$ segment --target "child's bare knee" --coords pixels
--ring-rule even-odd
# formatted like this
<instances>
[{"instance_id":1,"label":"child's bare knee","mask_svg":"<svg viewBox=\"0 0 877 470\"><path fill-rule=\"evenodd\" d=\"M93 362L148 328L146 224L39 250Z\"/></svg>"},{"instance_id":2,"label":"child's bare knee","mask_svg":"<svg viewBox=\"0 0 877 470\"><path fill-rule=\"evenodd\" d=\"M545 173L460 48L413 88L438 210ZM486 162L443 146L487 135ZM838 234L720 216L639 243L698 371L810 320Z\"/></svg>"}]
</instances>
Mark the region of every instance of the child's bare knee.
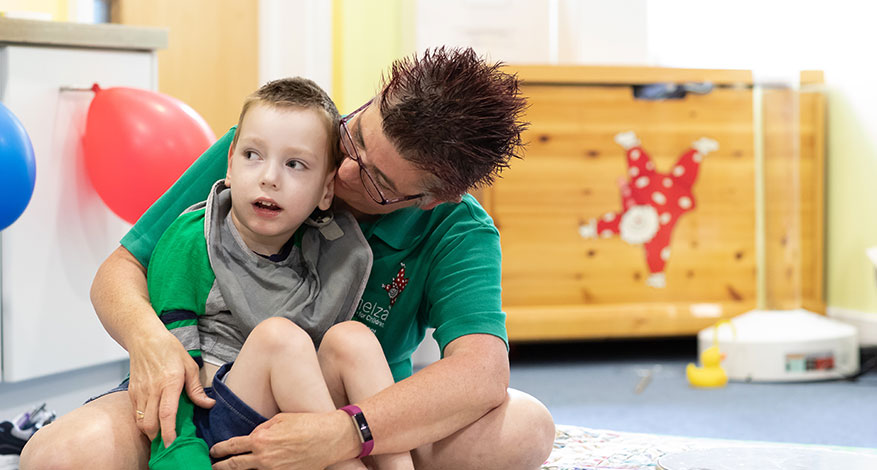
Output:
<instances>
[{"instance_id":1,"label":"child's bare knee","mask_svg":"<svg viewBox=\"0 0 877 470\"><path fill-rule=\"evenodd\" d=\"M271 317L261 322L256 326L248 337L247 342L257 342L260 349L270 352L274 352L291 348L306 347L313 349L313 343L308 334L301 328L288 319L281 317Z\"/></svg>"},{"instance_id":2,"label":"child's bare knee","mask_svg":"<svg viewBox=\"0 0 877 470\"><path fill-rule=\"evenodd\" d=\"M380 345L376 337L368 327L361 323L356 321L347 321L335 325L330 328L324 336L320 348L321 354L328 354L337 359L347 361L351 361L364 356L370 351L381 352Z\"/></svg>"}]
</instances>

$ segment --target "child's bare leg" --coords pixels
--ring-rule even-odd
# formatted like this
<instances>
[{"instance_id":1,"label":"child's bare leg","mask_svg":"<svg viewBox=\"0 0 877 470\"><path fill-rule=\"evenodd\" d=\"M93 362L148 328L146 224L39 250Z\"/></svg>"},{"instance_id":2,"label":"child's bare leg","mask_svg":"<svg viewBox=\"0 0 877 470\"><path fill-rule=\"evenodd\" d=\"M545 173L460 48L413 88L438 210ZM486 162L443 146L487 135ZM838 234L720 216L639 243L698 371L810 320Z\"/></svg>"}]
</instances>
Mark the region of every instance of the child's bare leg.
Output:
<instances>
[{"instance_id":1,"label":"child's bare leg","mask_svg":"<svg viewBox=\"0 0 877 470\"><path fill-rule=\"evenodd\" d=\"M273 317L262 322L253 329L224 381L231 391L260 414L269 417L281 412L311 412L330 411L336 409L322 374L312 340L306 332L285 318ZM364 464L357 459L330 466L331 470L364 469Z\"/></svg>"},{"instance_id":2,"label":"child's bare leg","mask_svg":"<svg viewBox=\"0 0 877 470\"><path fill-rule=\"evenodd\" d=\"M318 356L324 378L336 406L340 407L369 397L390 386L395 382L379 342L372 332L364 324L354 321L347 321L331 327L322 340ZM376 455L371 458L379 470L414 469L413 462L409 451L400 453ZM375 436L376 441L381 436Z\"/></svg>"}]
</instances>

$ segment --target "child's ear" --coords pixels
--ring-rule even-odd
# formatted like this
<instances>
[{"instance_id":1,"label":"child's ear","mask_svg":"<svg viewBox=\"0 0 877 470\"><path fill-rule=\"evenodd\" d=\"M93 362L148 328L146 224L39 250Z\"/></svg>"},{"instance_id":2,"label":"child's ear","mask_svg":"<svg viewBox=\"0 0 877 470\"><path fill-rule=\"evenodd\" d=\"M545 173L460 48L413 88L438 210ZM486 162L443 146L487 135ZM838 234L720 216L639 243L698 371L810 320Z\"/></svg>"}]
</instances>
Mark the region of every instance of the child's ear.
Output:
<instances>
[{"instance_id":1,"label":"child's ear","mask_svg":"<svg viewBox=\"0 0 877 470\"><path fill-rule=\"evenodd\" d=\"M227 170L225 178L225 183L224 183L226 187L231 187L230 171L231 169L233 159L232 158L234 151L234 143L229 147L227 165Z\"/></svg>"},{"instance_id":2,"label":"child's ear","mask_svg":"<svg viewBox=\"0 0 877 470\"><path fill-rule=\"evenodd\" d=\"M332 171L327 175L323 189L323 195L318 204L319 209L323 211L328 210L331 206L334 196L334 184L335 176L337 169Z\"/></svg>"}]
</instances>

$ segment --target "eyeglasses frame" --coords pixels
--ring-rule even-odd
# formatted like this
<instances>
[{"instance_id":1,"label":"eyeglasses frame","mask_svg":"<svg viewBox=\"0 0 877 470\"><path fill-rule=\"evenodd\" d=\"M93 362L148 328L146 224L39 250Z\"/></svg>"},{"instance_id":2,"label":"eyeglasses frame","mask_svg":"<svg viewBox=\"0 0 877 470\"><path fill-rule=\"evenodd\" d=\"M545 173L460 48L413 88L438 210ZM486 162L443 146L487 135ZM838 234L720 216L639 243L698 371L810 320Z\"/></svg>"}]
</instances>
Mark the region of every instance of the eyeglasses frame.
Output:
<instances>
[{"instance_id":1,"label":"eyeglasses frame","mask_svg":"<svg viewBox=\"0 0 877 470\"><path fill-rule=\"evenodd\" d=\"M354 161L359 165L360 171L360 177L364 187L371 198L377 203L381 205L389 205L408 201L421 198L426 194L423 193L390 199L386 197L369 170L365 166L360 156L348 127L347 124L355 115L369 106L374 101L374 97L367 102L352 112L341 118L340 126L342 146L346 149L346 157ZM369 183L373 187L378 194L378 198L368 190ZM345 134L352 148L347 148L344 139Z\"/></svg>"}]
</instances>

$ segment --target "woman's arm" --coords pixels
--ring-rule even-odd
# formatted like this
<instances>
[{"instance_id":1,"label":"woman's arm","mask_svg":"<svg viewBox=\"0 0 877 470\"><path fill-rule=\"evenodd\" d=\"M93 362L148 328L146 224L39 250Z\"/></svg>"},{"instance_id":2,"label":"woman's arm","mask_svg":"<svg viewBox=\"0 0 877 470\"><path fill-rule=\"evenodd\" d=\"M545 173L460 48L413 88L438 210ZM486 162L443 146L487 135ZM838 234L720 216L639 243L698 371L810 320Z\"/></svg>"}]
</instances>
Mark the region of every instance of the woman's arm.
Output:
<instances>
[{"instance_id":1,"label":"woman's arm","mask_svg":"<svg viewBox=\"0 0 877 470\"><path fill-rule=\"evenodd\" d=\"M160 429L167 430L162 435L165 445L169 445L175 437L175 419L179 397L184 386L187 393L196 405L207 408L212 406L213 400L207 397L200 383L197 365L180 343L165 327L153 310L149 300L146 279L146 270L126 248L118 247L103 263L97 273L91 289L91 299L101 323L111 336L130 353L130 376L129 395L135 410L144 411L144 418L137 420L138 428L153 440Z\"/></svg>"},{"instance_id":2,"label":"woman's arm","mask_svg":"<svg viewBox=\"0 0 877 470\"><path fill-rule=\"evenodd\" d=\"M144 412L143 418L137 420L138 426L151 440L157 435L159 428L171 430L161 436L167 446L175 436L174 425L179 395L184 386L189 396L196 405L209 408L213 402L204 395L198 376L197 366L180 343L164 326L155 313L150 302L146 278L146 268L156 244L162 235L185 208L207 198L211 185L225 175L228 151L235 132L233 128L206 150L163 196L151 206L122 240L122 244L103 263L97 273L91 289L91 299L101 323L111 336L130 353L130 378L129 395L135 410Z\"/></svg>"},{"instance_id":3,"label":"woman's arm","mask_svg":"<svg viewBox=\"0 0 877 470\"><path fill-rule=\"evenodd\" d=\"M445 348L444 357L391 387L357 404L368 418L375 436L375 452L384 453L413 449L424 444L438 441L474 422L491 410L501 405L506 398L509 381L509 367L507 350L502 340L492 335L467 335L454 340Z\"/></svg>"}]
</instances>

